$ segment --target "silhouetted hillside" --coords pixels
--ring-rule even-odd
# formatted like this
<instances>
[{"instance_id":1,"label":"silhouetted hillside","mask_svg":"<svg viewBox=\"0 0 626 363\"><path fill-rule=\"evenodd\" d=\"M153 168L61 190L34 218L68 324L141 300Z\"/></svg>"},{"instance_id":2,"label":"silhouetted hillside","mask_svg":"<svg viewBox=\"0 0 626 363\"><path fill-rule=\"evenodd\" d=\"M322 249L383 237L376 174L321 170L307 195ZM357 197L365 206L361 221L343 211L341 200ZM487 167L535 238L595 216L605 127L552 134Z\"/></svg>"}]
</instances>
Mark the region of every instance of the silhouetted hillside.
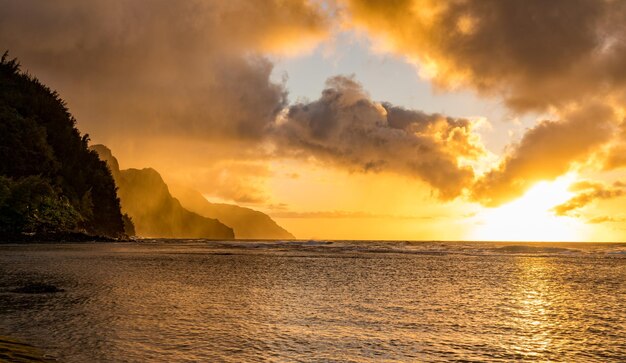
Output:
<instances>
[{"instance_id":1,"label":"silhouetted hillside","mask_svg":"<svg viewBox=\"0 0 626 363\"><path fill-rule=\"evenodd\" d=\"M124 236L124 225L114 181L105 163L98 158L97 154L87 149L88 135L81 136L75 125L75 120L58 94L42 84L35 78L21 72L16 60L8 60L6 52L0 62L0 235L4 240L25 234L39 235L81 231L94 235L120 237Z\"/></svg>"},{"instance_id":2,"label":"silhouetted hillside","mask_svg":"<svg viewBox=\"0 0 626 363\"><path fill-rule=\"evenodd\" d=\"M281 227L267 215L261 212L235 205L211 203L198 192L191 189L175 186L171 186L170 189L172 193L181 203L185 208L206 217L217 219L234 229L236 238L241 239L295 239L293 235Z\"/></svg>"},{"instance_id":3,"label":"silhouetted hillside","mask_svg":"<svg viewBox=\"0 0 626 363\"><path fill-rule=\"evenodd\" d=\"M233 230L216 219L207 218L189 211L182 207L179 201L171 196L167 186L157 171L151 168L141 169L132 169L120 170L117 161L109 149L102 145L91 146L109 166L118 186L118 192L121 202L123 211L131 217L135 227L136 234L143 237L188 238L234 239Z\"/></svg>"},{"instance_id":4,"label":"silhouetted hillside","mask_svg":"<svg viewBox=\"0 0 626 363\"><path fill-rule=\"evenodd\" d=\"M201 216L218 220L233 229L235 237L239 239L295 239L293 235L281 227L267 215L261 212L235 205L210 203L197 191L177 186L167 186L154 169L144 169L140 171L134 169L120 170L118 162L109 149L103 145L95 145L91 148L97 151L101 158L110 165L113 176L118 180L119 192L124 211L132 216L138 231L138 235L143 235L140 230L146 229L145 223L163 223L163 221L154 220L142 222L138 219L141 214L162 207L155 205L168 198L162 197L166 192L170 199L170 194L177 198L176 203L180 202L182 207ZM145 194L141 190L150 190L152 194ZM143 173L143 176L135 176L139 172ZM143 200L138 199L138 194L142 195ZM140 209L142 205L147 207L144 210ZM146 185L152 180L151 185ZM133 203L141 203L134 206Z\"/></svg>"}]
</instances>

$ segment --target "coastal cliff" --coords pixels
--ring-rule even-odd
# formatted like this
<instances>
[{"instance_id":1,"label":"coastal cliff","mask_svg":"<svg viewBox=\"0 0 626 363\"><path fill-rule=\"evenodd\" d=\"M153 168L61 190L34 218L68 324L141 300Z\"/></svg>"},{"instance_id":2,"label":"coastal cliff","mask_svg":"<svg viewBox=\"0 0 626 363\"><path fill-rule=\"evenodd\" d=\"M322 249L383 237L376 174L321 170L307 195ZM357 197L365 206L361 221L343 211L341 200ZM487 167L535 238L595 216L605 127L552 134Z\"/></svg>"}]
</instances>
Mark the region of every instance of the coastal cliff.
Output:
<instances>
[{"instance_id":1,"label":"coastal cliff","mask_svg":"<svg viewBox=\"0 0 626 363\"><path fill-rule=\"evenodd\" d=\"M234 229L237 239L296 239L293 235L279 225L268 215L252 209L230 204L216 203L211 203L198 192L192 189L176 186L171 186L170 191L181 203L187 209L206 217L217 219Z\"/></svg>"},{"instance_id":2,"label":"coastal cliff","mask_svg":"<svg viewBox=\"0 0 626 363\"><path fill-rule=\"evenodd\" d=\"M130 216L135 228L135 235L143 237L230 239L234 238L233 230L216 219L207 218L187 210L181 206L180 202L170 194L168 187L156 170L149 168L120 170L118 162L109 149L103 145L95 145L90 148L97 152L101 159L107 163L118 186L118 191L123 211Z\"/></svg>"},{"instance_id":3,"label":"coastal cliff","mask_svg":"<svg viewBox=\"0 0 626 363\"><path fill-rule=\"evenodd\" d=\"M0 60L0 240L16 240L44 238L52 236L83 235L77 239L101 236L112 238L125 238L123 217L113 178L105 163L98 159L98 155L88 149L89 135L81 135L75 125L76 121L59 95L30 75L20 71L19 63L15 60L9 60L6 52Z\"/></svg>"},{"instance_id":4,"label":"coastal cliff","mask_svg":"<svg viewBox=\"0 0 626 363\"><path fill-rule=\"evenodd\" d=\"M227 204L210 203L197 191L185 187L167 185L156 170L149 168L120 170L118 161L105 145L94 145L90 148L97 152L101 159L106 161L118 186L123 210L131 216L138 236L186 238L234 238L220 234L225 231L215 226L215 221L234 231L234 237L238 239L295 239L293 235L281 227L267 215L253 209ZM213 221L216 234L209 227L206 221Z\"/></svg>"}]
</instances>

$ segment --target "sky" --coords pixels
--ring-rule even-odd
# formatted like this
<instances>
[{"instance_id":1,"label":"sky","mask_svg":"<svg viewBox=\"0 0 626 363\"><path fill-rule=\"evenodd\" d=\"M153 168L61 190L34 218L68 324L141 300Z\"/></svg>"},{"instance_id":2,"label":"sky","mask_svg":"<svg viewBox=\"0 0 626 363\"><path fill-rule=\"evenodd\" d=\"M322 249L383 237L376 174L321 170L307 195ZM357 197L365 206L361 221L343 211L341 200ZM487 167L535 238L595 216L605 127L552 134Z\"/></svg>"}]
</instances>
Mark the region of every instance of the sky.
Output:
<instances>
[{"instance_id":1,"label":"sky","mask_svg":"<svg viewBox=\"0 0 626 363\"><path fill-rule=\"evenodd\" d=\"M607 0L568 0L507 2L495 0L380 0L182 0L103 0L85 1L0 0L0 42L29 72L62 95L83 133L111 148L123 168L156 168L168 183L195 188L211 201L237 204L264 211L300 239L618 241L626 239L626 213L622 210L626 195L626 123L624 117L626 89L626 2Z\"/></svg>"}]
</instances>

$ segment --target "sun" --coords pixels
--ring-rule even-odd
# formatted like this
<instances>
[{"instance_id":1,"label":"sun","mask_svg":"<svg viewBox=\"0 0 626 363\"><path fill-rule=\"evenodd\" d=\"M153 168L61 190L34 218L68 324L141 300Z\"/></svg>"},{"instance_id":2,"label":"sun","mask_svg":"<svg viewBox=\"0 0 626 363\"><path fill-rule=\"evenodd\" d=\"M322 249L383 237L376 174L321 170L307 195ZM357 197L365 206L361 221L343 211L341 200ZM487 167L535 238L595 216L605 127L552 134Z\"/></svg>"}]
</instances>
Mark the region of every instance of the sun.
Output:
<instances>
[{"instance_id":1,"label":"sun","mask_svg":"<svg viewBox=\"0 0 626 363\"><path fill-rule=\"evenodd\" d=\"M476 240L497 241L584 241L587 235L586 226L580 220L571 217L557 216L550 210L555 206L565 202L573 196L572 192L568 191L568 187L574 180L576 176L568 175L551 182L540 182L534 185L525 195L514 201L500 207L487 209L477 215L477 224L472 234L472 239Z\"/></svg>"}]
</instances>

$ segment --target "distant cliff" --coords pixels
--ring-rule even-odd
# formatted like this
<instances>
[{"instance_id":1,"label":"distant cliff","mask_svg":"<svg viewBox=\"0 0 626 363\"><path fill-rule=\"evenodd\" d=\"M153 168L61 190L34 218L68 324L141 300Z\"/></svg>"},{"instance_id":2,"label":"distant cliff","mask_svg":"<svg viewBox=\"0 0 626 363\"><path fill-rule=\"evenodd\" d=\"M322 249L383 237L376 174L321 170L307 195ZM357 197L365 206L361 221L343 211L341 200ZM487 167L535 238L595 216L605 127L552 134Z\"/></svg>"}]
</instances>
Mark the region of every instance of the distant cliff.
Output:
<instances>
[{"instance_id":1,"label":"distant cliff","mask_svg":"<svg viewBox=\"0 0 626 363\"><path fill-rule=\"evenodd\" d=\"M53 236L76 237L81 234L85 234L118 238L124 236L124 224L114 181L105 163L98 158L97 154L88 150L87 145L89 139L87 135L81 135L75 126L76 121L69 112L64 102L57 93L42 84L35 78L20 71L17 61L8 59L6 52L0 62L0 239L20 240L22 236L37 239L55 240Z\"/></svg>"},{"instance_id":2,"label":"distant cliff","mask_svg":"<svg viewBox=\"0 0 626 363\"><path fill-rule=\"evenodd\" d=\"M109 149L103 145L95 145L90 148L97 152L101 159L106 161L118 186L118 194L121 200L122 210L130 216L134 224L136 235L144 237L229 239L235 238L233 230L216 219L207 218L187 210L181 206L180 202L171 195L167 186L157 171L151 168L141 169L132 169L120 170L118 162Z\"/></svg>"},{"instance_id":3,"label":"distant cliff","mask_svg":"<svg viewBox=\"0 0 626 363\"><path fill-rule=\"evenodd\" d=\"M191 189L175 186L171 186L170 189L172 193L181 203L187 209L206 217L217 219L234 229L236 238L241 239L294 239L294 236L280 226L266 214L255 210L234 205L213 203L208 202L199 192Z\"/></svg>"},{"instance_id":4,"label":"distant cliff","mask_svg":"<svg viewBox=\"0 0 626 363\"><path fill-rule=\"evenodd\" d=\"M191 189L175 186L167 186L156 171L152 169L135 170L137 169L120 170L118 162L109 149L103 145L95 145L91 148L99 153L101 158L107 162L111 169L114 178L118 181L119 193L124 211L131 215L136 226L138 235L162 236L163 231L152 225L160 223L165 226L170 225L167 221L174 213L144 218L143 214L153 211L167 209L162 205L175 196L175 203L196 214L207 218L216 219L233 229L235 238L242 239L295 239L293 235L281 227L267 215L261 212L235 205L210 203L198 192ZM185 231L180 231L174 235L178 236ZM152 234L147 233L148 226Z\"/></svg>"}]
</instances>

